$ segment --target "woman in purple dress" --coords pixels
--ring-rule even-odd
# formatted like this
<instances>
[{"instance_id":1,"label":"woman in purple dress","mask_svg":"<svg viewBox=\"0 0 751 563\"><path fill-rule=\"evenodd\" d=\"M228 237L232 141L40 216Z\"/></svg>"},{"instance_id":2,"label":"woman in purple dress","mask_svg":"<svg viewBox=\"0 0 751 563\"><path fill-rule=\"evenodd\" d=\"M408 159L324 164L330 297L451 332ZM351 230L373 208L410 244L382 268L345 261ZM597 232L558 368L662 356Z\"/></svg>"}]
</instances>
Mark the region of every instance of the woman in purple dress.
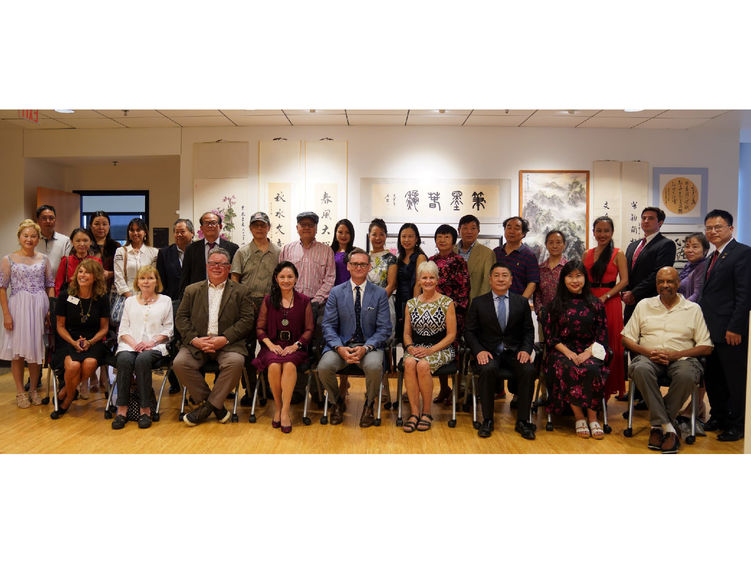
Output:
<instances>
[{"instance_id":1,"label":"woman in purple dress","mask_svg":"<svg viewBox=\"0 0 751 563\"><path fill-rule=\"evenodd\" d=\"M34 251L41 238L41 230L38 224L27 218L19 226L17 235L21 249L4 257L0 263L0 303L3 315L3 327L0 333L0 359L11 361L11 369L17 392L16 399L18 408L28 408L31 404L42 405L37 390L45 351L43 338L49 305L48 297L54 297L54 281L50 264L45 254ZM28 362L30 375L30 396L23 389L24 362Z\"/></svg>"},{"instance_id":2,"label":"woman in purple dress","mask_svg":"<svg viewBox=\"0 0 751 563\"><path fill-rule=\"evenodd\" d=\"M603 439L604 432L597 419L597 411L601 408L605 381L610 371L605 363L608 340L607 322L603 303L592 294L584 264L578 260L571 260L562 268L555 298L543 311L543 329L549 352L547 365L552 385L551 398L547 411L561 414L568 405L574 413L576 435L583 438Z\"/></svg>"},{"instance_id":3,"label":"woman in purple dress","mask_svg":"<svg viewBox=\"0 0 751 563\"><path fill-rule=\"evenodd\" d=\"M688 262L682 269L680 273L680 285L678 291L688 300L696 303L701 295L705 274L705 270L704 266L707 253L709 249L709 243L704 234L700 232L689 234L685 239L684 243L684 253Z\"/></svg>"},{"instance_id":4,"label":"woman in purple dress","mask_svg":"<svg viewBox=\"0 0 751 563\"><path fill-rule=\"evenodd\" d=\"M334 253L336 271L335 286L350 280L350 274L347 268L346 262L346 258L354 246L354 238L355 234L353 224L347 219L341 219L336 223L331 247Z\"/></svg>"},{"instance_id":5,"label":"woman in purple dress","mask_svg":"<svg viewBox=\"0 0 751 563\"><path fill-rule=\"evenodd\" d=\"M293 290L298 278L298 271L292 262L285 261L278 264L273 271L270 294L265 297L259 312L256 330L257 338L263 345L259 354L252 362L259 372L267 368L269 384L274 398L275 410L271 423L273 428L281 428L283 433L291 433L290 403L297 379L297 367L308 358L307 348L315 327L310 299L301 293Z\"/></svg>"}]
</instances>

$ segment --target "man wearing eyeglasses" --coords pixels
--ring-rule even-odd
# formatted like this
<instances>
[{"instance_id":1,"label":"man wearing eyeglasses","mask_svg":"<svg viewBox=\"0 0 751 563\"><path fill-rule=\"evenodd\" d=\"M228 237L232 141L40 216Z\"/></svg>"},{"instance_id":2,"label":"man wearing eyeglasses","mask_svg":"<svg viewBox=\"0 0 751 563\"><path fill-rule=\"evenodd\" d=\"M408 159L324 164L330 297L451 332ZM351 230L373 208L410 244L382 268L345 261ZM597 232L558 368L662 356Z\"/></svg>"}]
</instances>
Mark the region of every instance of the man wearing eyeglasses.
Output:
<instances>
[{"instance_id":1,"label":"man wearing eyeglasses","mask_svg":"<svg viewBox=\"0 0 751 563\"><path fill-rule=\"evenodd\" d=\"M319 378L328 392L329 400L332 404L330 419L332 426L343 422L344 398L340 393L336 373L348 365L357 364L365 374L367 392L365 404L360 420L360 427L368 427L374 424L374 401L378 394L383 368L383 348L392 331L387 294L383 288L367 281L367 276L371 266L369 253L359 248L355 248L347 255L347 268L351 276L350 280L337 286L330 292L325 308L322 324L325 347L318 368Z\"/></svg>"},{"instance_id":2,"label":"man wearing eyeglasses","mask_svg":"<svg viewBox=\"0 0 751 563\"><path fill-rule=\"evenodd\" d=\"M207 264L208 279L190 285L186 288L176 316L176 326L182 338L183 344L173 363L173 368L181 384L186 386L191 396L200 403L199 407L185 416L184 421L189 427L206 421L213 412L221 424L229 421L230 413L223 405L227 397L235 388L241 376L247 349L245 340L254 328L254 308L246 287L229 279L231 263L229 252L222 248L214 248L209 253ZM211 358L218 362L220 372L211 390L199 370Z\"/></svg>"},{"instance_id":3,"label":"man wearing eyeglasses","mask_svg":"<svg viewBox=\"0 0 751 563\"><path fill-rule=\"evenodd\" d=\"M238 245L220 237L222 226L222 218L214 212L205 212L199 220L203 239L191 243L187 248L184 255L178 295L182 295L188 285L207 279L207 272L206 265L210 250L217 247L225 249L229 254L231 263L233 256L238 249Z\"/></svg>"},{"instance_id":4,"label":"man wearing eyeglasses","mask_svg":"<svg viewBox=\"0 0 751 563\"><path fill-rule=\"evenodd\" d=\"M711 408L710 418L704 426L705 431L722 431L717 438L721 441L736 441L744 437L749 325L749 312L751 308L751 248L733 239L733 216L727 211L714 209L705 216L705 231L708 241L717 249L707 257L704 286L699 300L714 348L708 359L705 380L706 389Z\"/></svg>"}]
</instances>

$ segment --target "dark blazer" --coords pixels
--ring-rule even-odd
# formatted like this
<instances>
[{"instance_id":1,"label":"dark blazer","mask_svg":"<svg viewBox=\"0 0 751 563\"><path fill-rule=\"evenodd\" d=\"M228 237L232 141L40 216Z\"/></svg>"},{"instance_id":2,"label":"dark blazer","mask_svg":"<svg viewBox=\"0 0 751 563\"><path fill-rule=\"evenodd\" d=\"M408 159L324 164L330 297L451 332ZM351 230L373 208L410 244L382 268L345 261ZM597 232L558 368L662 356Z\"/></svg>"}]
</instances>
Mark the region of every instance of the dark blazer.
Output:
<instances>
[{"instance_id":1,"label":"dark blazer","mask_svg":"<svg viewBox=\"0 0 751 563\"><path fill-rule=\"evenodd\" d=\"M676 246L673 241L658 233L641 251L634 265L633 256L642 239L640 239L629 244L625 254L627 262L628 276L628 284L624 291L631 291L637 303L644 298L657 295L656 284L656 274L659 269L666 266L673 266L676 254ZM626 305L624 315L627 320L634 310L635 305Z\"/></svg>"},{"instance_id":2,"label":"dark blazer","mask_svg":"<svg viewBox=\"0 0 751 563\"><path fill-rule=\"evenodd\" d=\"M159 273L163 287L162 293L169 296L173 300L177 298L180 286L180 282L182 270L178 255L178 248L176 244L171 244L170 246L159 249L157 259L157 269Z\"/></svg>"},{"instance_id":3,"label":"dark blazer","mask_svg":"<svg viewBox=\"0 0 751 563\"><path fill-rule=\"evenodd\" d=\"M349 341L355 333L356 327L355 307L351 282L347 280L332 289L326 302L322 325L322 331L325 342L324 353ZM389 310L388 298L384 289L368 281L362 299L361 316L361 326L363 334L366 340L365 345L371 345L376 349L383 348L386 341L391 335L392 327Z\"/></svg>"},{"instance_id":4,"label":"dark blazer","mask_svg":"<svg viewBox=\"0 0 751 563\"><path fill-rule=\"evenodd\" d=\"M534 328L528 300L519 295L509 292L509 314L506 329L502 332L496 313L492 291L479 296L472 300L465 319L464 339L475 357L482 351L487 351L494 355L499 343L503 342L505 350L510 350L516 353L520 351L532 352L534 341Z\"/></svg>"},{"instance_id":5,"label":"dark blazer","mask_svg":"<svg viewBox=\"0 0 751 563\"><path fill-rule=\"evenodd\" d=\"M245 287L228 279L223 293L219 311L218 325L219 335L226 337L229 343L221 350L235 352L247 355L246 339L255 328L254 317L254 308L249 293ZM192 355L198 359L204 359L202 352L190 344L193 338L207 336L208 324L208 281L204 280L188 286L185 291L176 315L176 327L182 337L184 347L188 347Z\"/></svg>"},{"instance_id":6,"label":"dark blazer","mask_svg":"<svg viewBox=\"0 0 751 563\"><path fill-rule=\"evenodd\" d=\"M188 285L201 281L206 280L205 238L189 244L185 252L179 286L178 297L182 295ZM230 264L239 246L220 237L218 243L220 247L228 251L230 255Z\"/></svg>"},{"instance_id":7,"label":"dark blazer","mask_svg":"<svg viewBox=\"0 0 751 563\"><path fill-rule=\"evenodd\" d=\"M712 341L716 343L724 343L726 330L742 335L747 342L749 327L749 310L751 310L751 247L731 239L718 257L708 277L704 271L705 281L701 297L699 301ZM706 260L706 269L711 261L711 253Z\"/></svg>"}]
</instances>

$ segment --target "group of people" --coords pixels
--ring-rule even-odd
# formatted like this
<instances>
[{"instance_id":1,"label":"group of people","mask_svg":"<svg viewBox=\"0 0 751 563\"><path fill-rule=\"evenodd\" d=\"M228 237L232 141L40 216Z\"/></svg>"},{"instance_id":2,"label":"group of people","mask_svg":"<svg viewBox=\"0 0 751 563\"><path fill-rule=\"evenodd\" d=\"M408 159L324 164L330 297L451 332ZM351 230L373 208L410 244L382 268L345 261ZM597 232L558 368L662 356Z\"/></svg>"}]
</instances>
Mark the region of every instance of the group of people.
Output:
<instances>
[{"instance_id":1,"label":"group of people","mask_svg":"<svg viewBox=\"0 0 751 563\"><path fill-rule=\"evenodd\" d=\"M53 326L64 353L64 381L52 419L63 415L102 361L108 331L117 329L117 413L111 427L125 427L130 393L139 396L138 426L146 429L151 423L151 368L169 353L167 345L177 334L182 344L172 363L170 393L185 385L198 406L183 419L191 427L214 415L222 423L230 419L224 400L236 388L244 366L253 374L265 372L274 398L273 426L288 434L292 427L290 407L304 392L296 369L310 358L312 340L322 338L322 353L316 370L331 404L331 424L342 423L349 384L338 372L355 363L364 373L367 391L359 426L374 425L374 403L384 371L386 343L402 343L404 378L410 413L403 426L405 433L431 429L431 404L450 400L449 376L439 377L439 393L433 398L433 374L466 351L477 376L482 415L478 436L491 437L500 374L505 374L517 409L516 431L525 439L535 439L535 426L528 421L539 360L542 364L550 413L573 413L576 436L598 439L605 437L597 416L611 394L625 400L624 345L634 356L627 369L651 414L650 448L673 453L680 443L676 417L703 372L711 411L705 430L721 430L720 441L743 438L748 313L751 308L751 248L733 240L733 216L722 210L712 210L705 219L705 233L690 234L684 242L688 264L679 274L674 268L676 244L658 232L666 217L661 209L647 206L640 215L644 237L623 250L613 247L614 224L610 216L597 217L592 226L596 245L579 258L565 259L567 240L562 230L547 231L542 264L523 240L529 229L526 219L516 216L503 221L503 244L492 250L478 241L481 222L473 215L462 216L457 229L444 223L434 233L437 254L426 257L417 225L407 222L399 228L396 255L385 248L387 225L375 218L368 227L369 252L354 246L355 228L347 218L337 223L331 245L316 241L318 215L308 211L297 215L298 239L280 248L269 240L270 221L265 212L255 212L248 223L253 240L241 248L221 237L222 217L211 211L200 216L201 238L195 242L192 221L178 218L173 227L175 243L158 251L148 244L148 226L134 218L127 227L127 244L121 247L109 237L109 216L95 212L88 229L75 229L69 238L54 232L55 212L49 205L37 209L37 222L25 220L18 229L20 249L0 261L0 301L4 317L0 358L11 359L19 408L40 403L36 388L44 355L43 334L51 297L56 297ZM219 363L219 374L210 389L200 369L210 359ZM663 374L671 378L670 391L663 400L656 382ZM23 361L29 363L30 392L23 391ZM538 319L539 333L535 334L532 309ZM706 259L710 242L718 251ZM709 356L704 369L698 356Z\"/></svg>"}]
</instances>

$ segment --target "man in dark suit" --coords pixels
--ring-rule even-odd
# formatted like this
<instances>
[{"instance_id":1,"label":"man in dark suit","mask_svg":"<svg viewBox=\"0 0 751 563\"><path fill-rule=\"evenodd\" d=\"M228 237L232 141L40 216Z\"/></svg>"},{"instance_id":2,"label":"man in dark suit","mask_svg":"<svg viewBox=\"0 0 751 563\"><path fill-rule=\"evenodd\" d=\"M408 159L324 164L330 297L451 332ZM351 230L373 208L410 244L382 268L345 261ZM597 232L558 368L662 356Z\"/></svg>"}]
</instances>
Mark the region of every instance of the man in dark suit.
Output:
<instances>
[{"instance_id":1,"label":"man in dark suit","mask_svg":"<svg viewBox=\"0 0 751 563\"><path fill-rule=\"evenodd\" d=\"M173 368L180 382L187 387L192 397L200 403L199 407L184 417L185 423L191 427L205 421L213 412L221 423L226 423L231 414L224 407L225 399L236 386L242 374L244 357L247 353L246 338L254 328L254 308L246 287L229 279L231 263L228 252L221 248L213 248L208 256L208 279L187 286L177 312L176 326L182 337L183 344L173 363ZM209 358L218 360L220 371L211 390L199 370Z\"/></svg>"},{"instance_id":2,"label":"man in dark suit","mask_svg":"<svg viewBox=\"0 0 751 563\"><path fill-rule=\"evenodd\" d=\"M173 313L175 313L179 304L178 294L185 251L192 241L194 234L193 222L189 219L180 218L173 224L173 232L175 243L167 247L159 249L157 259L157 268L163 287L162 293L169 296L173 302ZM180 390L179 383L171 368L167 376L170 384L169 394L177 394Z\"/></svg>"},{"instance_id":3,"label":"man in dark suit","mask_svg":"<svg viewBox=\"0 0 751 563\"><path fill-rule=\"evenodd\" d=\"M185 256L183 261L181 278L178 293L178 298L182 295L188 285L205 280L207 276L206 264L210 250L217 246L226 249L230 256L230 263L238 249L237 245L220 237L222 226L222 218L212 212L206 212L201 216L200 221L201 228L204 238L189 245L185 252Z\"/></svg>"},{"instance_id":4,"label":"man in dark suit","mask_svg":"<svg viewBox=\"0 0 751 563\"><path fill-rule=\"evenodd\" d=\"M708 257L703 290L699 301L714 347L707 364L705 384L711 408L710 419L704 426L705 430L712 431L723 430L717 437L722 441L735 441L744 437L747 369L747 356L749 329L749 312L751 308L751 248L733 239L733 216L725 210L712 210L705 216L705 230L707 238L717 249Z\"/></svg>"},{"instance_id":5,"label":"man in dark suit","mask_svg":"<svg viewBox=\"0 0 751 563\"><path fill-rule=\"evenodd\" d=\"M481 437L490 437L494 427L493 421L496 380L500 368L510 369L518 400L517 420L515 429L524 439L535 440L535 427L528 422L535 376L535 368L530 356L534 340L534 329L528 299L509 291L512 283L512 273L508 267L500 263L492 265L490 273L490 292L474 298L466 315L464 337L476 361L479 372L479 390L483 416L483 421L477 435Z\"/></svg>"},{"instance_id":6,"label":"man in dark suit","mask_svg":"<svg viewBox=\"0 0 751 563\"><path fill-rule=\"evenodd\" d=\"M628 272L628 284L621 296L626 306L624 313L624 326L628 322L637 303L644 298L656 296L656 276L659 269L666 266L673 266L676 253L676 246L673 241L663 236L659 231L665 219L664 211L656 207L645 207L641 215L641 225L644 235L642 239L630 243L626 251L626 256Z\"/></svg>"}]
</instances>

